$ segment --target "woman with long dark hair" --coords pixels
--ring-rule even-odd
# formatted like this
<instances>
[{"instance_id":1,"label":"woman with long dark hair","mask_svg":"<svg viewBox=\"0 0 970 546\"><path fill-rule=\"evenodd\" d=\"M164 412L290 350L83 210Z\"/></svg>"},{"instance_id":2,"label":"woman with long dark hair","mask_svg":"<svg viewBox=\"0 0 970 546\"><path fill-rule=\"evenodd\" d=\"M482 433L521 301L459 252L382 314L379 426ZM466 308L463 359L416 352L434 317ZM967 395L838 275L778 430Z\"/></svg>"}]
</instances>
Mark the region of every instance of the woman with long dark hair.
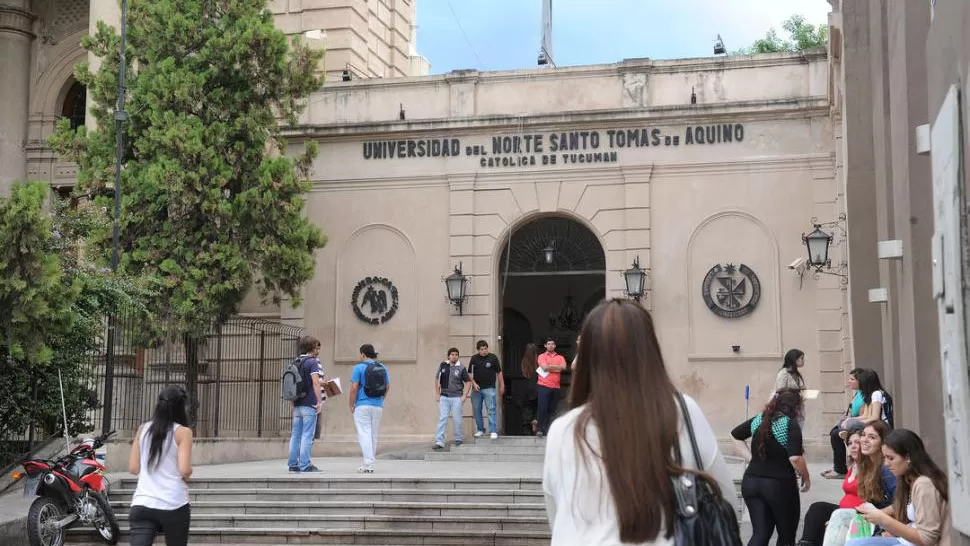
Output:
<instances>
[{"instance_id":1,"label":"woman with long dark hair","mask_svg":"<svg viewBox=\"0 0 970 546\"><path fill-rule=\"evenodd\" d=\"M164 533L167 546L184 546L188 544L190 510L188 490L186 482L192 475L191 451L193 434L188 426L187 407L189 401L185 390L178 386L169 386L159 395L152 420L139 427L132 444L129 461L129 472L138 476L137 487L132 498L129 519L132 546L151 546L158 533Z\"/></svg>"},{"instance_id":2,"label":"woman with long dark hair","mask_svg":"<svg viewBox=\"0 0 970 546\"><path fill-rule=\"evenodd\" d=\"M818 541L818 528L813 532L809 525L809 519L806 515L805 530L803 542L806 546L824 544L840 544L844 543L851 519L857 514L855 508L864 503L869 503L881 509L892 505L896 490L896 478L883 463L883 442L890 432L889 426L880 421L869 424L864 429L851 432L853 438L859 436L859 456L853 474L857 475L856 493L858 502L852 507L843 506L831 511L827 524L824 528L821 542ZM817 521L811 524L817 526Z\"/></svg>"},{"instance_id":3,"label":"woman with long dark hair","mask_svg":"<svg viewBox=\"0 0 970 546\"><path fill-rule=\"evenodd\" d=\"M846 452L847 442L839 434L842 429L842 425L849 419L859 417L865 404L863 395L859 387L859 376L864 370L860 368L855 368L849 372L847 383L853 394L845 413L839 423L835 425L829 433L833 454L833 468L824 472L822 476L828 479L844 479L848 471L848 460Z\"/></svg>"},{"instance_id":4,"label":"woman with long dark hair","mask_svg":"<svg viewBox=\"0 0 970 546\"><path fill-rule=\"evenodd\" d=\"M882 447L886 465L896 477L898 484L894 504L889 512L863 505L856 509L864 514L867 520L881 528L891 536L876 537L850 540L846 546L916 545L921 546L949 546L951 530L948 503L948 478L926 451L923 441L918 435L908 429L896 429L887 435Z\"/></svg>"},{"instance_id":5,"label":"woman with long dark hair","mask_svg":"<svg viewBox=\"0 0 970 546\"><path fill-rule=\"evenodd\" d=\"M873 422L882 421L888 423L887 405L889 398L881 384L878 373L870 369L863 369L857 376L859 388L863 398L863 409L858 417L845 419L840 426L840 436L844 438L848 436L849 432L855 429L860 429Z\"/></svg>"},{"instance_id":6,"label":"woman with long dark hair","mask_svg":"<svg viewBox=\"0 0 970 546\"><path fill-rule=\"evenodd\" d=\"M547 441L543 482L553 546L580 544L671 544L677 505L671 477L684 466L696 468L690 440L679 407L676 390L666 370L650 313L639 305L626 299L611 299L598 304L585 319L570 394L571 410L552 423ZM703 468L715 478L725 499L736 499L732 476L722 457L713 431L695 401L684 395L699 449ZM675 445L684 456L683 463L675 459Z\"/></svg>"},{"instance_id":7,"label":"woman with long dark hair","mask_svg":"<svg viewBox=\"0 0 970 546\"><path fill-rule=\"evenodd\" d=\"M538 430L537 411L537 405L538 395L535 369L538 355L537 345L533 343L527 343L520 364L521 373L525 381L519 382L519 388L516 394L517 402L521 411L523 430L531 430L531 435L535 436Z\"/></svg>"},{"instance_id":8,"label":"woman with long dark hair","mask_svg":"<svg viewBox=\"0 0 970 546\"><path fill-rule=\"evenodd\" d=\"M798 390L780 390L769 402L761 413L737 426L731 433L745 459L749 462L742 479L742 496L750 514L753 534L747 546L767 546L775 528L778 533L778 545L794 545L800 514L799 486L796 475L802 480L801 492L808 492L811 484L806 462L803 456L802 431L798 422L803 410L803 401ZM751 438L751 451L744 442Z\"/></svg>"},{"instance_id":9,"label":"woman with long dark hair","mask_svg":"<svg viewBox=\"0 0 970 546\"><path fill-rule=\"evenodd\" d=\"M785 355L782 367L777 374L774 386L774 392L778 392L784 390L796 390L800 391L805 389L805 381L799 369L805 365L805 356L804 352L798 349L790 349Z\"/></svg>"}]
</instances>

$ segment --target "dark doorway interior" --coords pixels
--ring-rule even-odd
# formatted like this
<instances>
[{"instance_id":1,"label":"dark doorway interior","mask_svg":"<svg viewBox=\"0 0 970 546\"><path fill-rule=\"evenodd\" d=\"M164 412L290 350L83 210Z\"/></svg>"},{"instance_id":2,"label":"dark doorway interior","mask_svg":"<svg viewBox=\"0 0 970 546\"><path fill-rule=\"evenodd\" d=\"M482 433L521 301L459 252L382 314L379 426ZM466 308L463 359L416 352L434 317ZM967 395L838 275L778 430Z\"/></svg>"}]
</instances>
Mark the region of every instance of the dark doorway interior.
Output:
<instances>
[{"instance_id":1,"label":"dark doorway interior","mask_svg":"<svg viewBox=\"0 0 970 546\"><path fill-rule=\"evenodd\" d=\"M524 395L530 391L529 381L521 373L521 361L526 343L533 342L542 352L545 339L550 336L557 341L557 350L570 363L575 355L575 341L584 316L605 296L605 254L596 236L581 224L564 218L548 217L529 223L512 234L511 245L504 249L500 261L499 279L502 301L503 368L506 381L506 390L503 402L503 435L531 434L531 427L523 415ZM562 376L560 411L565 410L571 373L565 372Z\"/></svg>"}]
</instances>

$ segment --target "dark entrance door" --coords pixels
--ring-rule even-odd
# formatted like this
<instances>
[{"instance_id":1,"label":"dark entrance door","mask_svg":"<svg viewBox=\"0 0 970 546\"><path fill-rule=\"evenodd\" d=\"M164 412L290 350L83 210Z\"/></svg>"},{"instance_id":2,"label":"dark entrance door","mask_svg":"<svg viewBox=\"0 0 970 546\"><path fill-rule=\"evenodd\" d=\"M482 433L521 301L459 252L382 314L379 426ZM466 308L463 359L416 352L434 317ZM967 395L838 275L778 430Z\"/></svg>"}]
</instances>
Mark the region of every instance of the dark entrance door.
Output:
<instances>
[{"instance_id":1,"label":"dark entrance door","mask_svg":"<svg viewBox=\"0 0 970 546\"><path fill-rule=\"evenodd\" d=\"M571 362L575 354L575 341L585 314L605 296L605 253L596 236L584 226L570 219L559 217L544 217L524 225L513 233L500 258L499 279L502 305L503 367L506 383L506 395L503 401L504 435L532 434L528 420L523 424L522 407L532 403L522 398L531 392L521 372L520 364L526 343L536 343L539 351L543 351L545 339L551 337L556 340L558 352ZM570 380L570 372L562 374L559 409L564 411Z\"/></svg>"}]
</instances>

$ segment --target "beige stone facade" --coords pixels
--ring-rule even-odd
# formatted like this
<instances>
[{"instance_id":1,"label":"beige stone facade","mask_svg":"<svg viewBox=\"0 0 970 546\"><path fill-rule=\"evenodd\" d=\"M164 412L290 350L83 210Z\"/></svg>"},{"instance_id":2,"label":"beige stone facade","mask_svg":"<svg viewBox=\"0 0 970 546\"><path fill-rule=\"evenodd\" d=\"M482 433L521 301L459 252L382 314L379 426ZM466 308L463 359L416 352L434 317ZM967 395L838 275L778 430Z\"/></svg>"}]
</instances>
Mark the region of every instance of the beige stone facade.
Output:
<instances>
[{"instance_id":1,"label":"beige stone facade","mask_svg":"<svg viewBox=\"0 0 970 546\"><path fill-rule=\"evenodd\" d=\"M99 59L90 57L80 47L80 40L87 32L93 32L99 19L117 27L121 19L118 0L0 0L0 72L4 75L0 88L0 191L4 191L12 181L26 177L50 182L56 186L71 186L76 175L75 165L58 160L46 145L46 138L52 133L56 121L73 109L77 96L73 76L74 65L88 59L95 68ZM269 3L279 27L289 35L302 35L312 47L327 49L321 68L328 81L341 81L345 71L355 80L425 75L429 69L428 61L417 53L415 40L416 0L275 0Z\"/></svg>"},{"instance_id":2,"label":"beige stone facade","mask_svg":"<svg viewBox=\"0 0 970 546\"><path fill-rule=\"evenodd\" d=\"M326 29L328 85L312 96L301 127L291 134L294 147L311 138L320 144L307 211L331 241L318 256L317 277L306 286L303 308L278 310L247 302L243 311L304 326L324 341L323 359L330 372L348 381L360 343L375 343L391 370L393 387L382 427L384 435L404 440L430 438L437 417L431 389L433 371L450 345L468 355L482 338L513 368L524 343L552 334L570 355L578 318L602 297L623 296L623 272L636 260L649 271L644 302L655 315L670 372L680 386L698 398L721 437L745 417L745 385L750 385L752 414L765 402L785 351L794 346L807 352L806 379L823 396L809 403L808 435L820 444L834 414L845 406L844 373L853 365L846 293L840 278L787 267L806 253L800 235L844 212L831 112L829 64L824 52L666 61L632 60L610 65L509 72L461 71L442 76L389 78L414 73L413 1L277 1L272 6L287 34ZM59 3L3 7L30 28L18 32L0 24L0 39L20 45L19 70L29 85L4 78L2 108L23 100L28 115L1 117L0 161L23 170L5 169L0 185L24 176L70 186L75 168L56 159L44 143L72 91L71 66L86 57L77 43L96 18L117 18L113 2L94 1L87 12L55 24ZM470 281L461 314L446 300L443 280L459 263ZM351 438L353 424L340 399L326 411L326 436ZM367 288L383 288L387 307L369 305ZM350 62L359 76L389 76L341 82L339 75ZM543 265L539 257L547 241L556 245L554 263ZM837 236L832 263L845 261L845 242ZM729 315L754 310L735 319L713 313L711 305ZM514 433L515 422L501 423L502 432ZM394 316L378 322L395 303Z\"/></svg>"},{"instance_id":3,"label":"beige stone facade","mask_svg":"<svg viewBox=\"0 0 970 546\"><path fill-rule=\"evenodd\" d=\"M318 257L318 277L305 289L306 306L290 317L321 337L335 374L348 378L360 343L373 342L391 367L392 379L400 385L390 399L382 428L391 435L430 435L437 415L430 386L435 367L451 345L470 355L477 339L486 339L498 355L518 355L505 343L522 343L508 323L527 324L533 340L552 334L565 341L575 333L549 323L570 295L580 314L598 284L606 297L623 296L623 273L636 258L650 273L645 303L655 314L669 370L679 385L698 398L721 436L745 417L745 385L750 385L752 412L765 403L785 350L798 346L808 353L807 381L824 395L809 404L809 435L818 442L831 425L822 415L844 409L844 373L849 365L845 293L841 279L788 269L788 265L806 253L800 236L811 228L811 219L835 220L840 210L828 97L828 72L825 54L781 55L671 61L634 60L612 65L515 72L463 72L423 78L330 84L315 95L293 142L311 138L321 144L307 213L326 231L330 242ZM554 218L594 234L588 253L603 252L603 268L571 284L560 276L524 271L505 277L504 258L528 251L515 235ZM760 281L760 300L752 314L725 319L710 310L703 297L704 277L717 264L747 265ZM400 308L390 321L374 326L357 319L350 303L356 283L369 276L389 278L398 290ZM447 303L442 279L459 263L471 280L462 315ZM351 434L350 419L328 418L329 434ZM843 260L841 243L832 250L835 264Z\"/></svg>"}]
</instances>

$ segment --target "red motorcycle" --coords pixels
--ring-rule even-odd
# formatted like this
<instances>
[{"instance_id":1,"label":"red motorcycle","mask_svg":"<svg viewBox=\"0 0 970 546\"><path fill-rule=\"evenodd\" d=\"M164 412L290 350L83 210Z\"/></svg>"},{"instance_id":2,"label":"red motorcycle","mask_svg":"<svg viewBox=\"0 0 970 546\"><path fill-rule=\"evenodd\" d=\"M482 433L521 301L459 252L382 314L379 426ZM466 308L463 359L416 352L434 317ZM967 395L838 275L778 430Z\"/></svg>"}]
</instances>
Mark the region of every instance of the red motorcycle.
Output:
<instances>
[{"instance_id":1,"label":"red motorcycle","mask_svg":"<svg viewBox=\"0 0 970 546\"><path fill-rule=\"evenodd\" d=\"M119 524L108 501L108 482L105 476L106 468L100 461L96 452L115 431L90 439L86 439L68 454L56 460L33 459L23 462L24 471L12 474L15 479L26 478L24 497L38 496L30 506L27 521L27 529L30 546L63 546L67 529L78 524L92 525L104 541L112 545L117 544L120 536Z\"/></svg>"}]
</instances>

